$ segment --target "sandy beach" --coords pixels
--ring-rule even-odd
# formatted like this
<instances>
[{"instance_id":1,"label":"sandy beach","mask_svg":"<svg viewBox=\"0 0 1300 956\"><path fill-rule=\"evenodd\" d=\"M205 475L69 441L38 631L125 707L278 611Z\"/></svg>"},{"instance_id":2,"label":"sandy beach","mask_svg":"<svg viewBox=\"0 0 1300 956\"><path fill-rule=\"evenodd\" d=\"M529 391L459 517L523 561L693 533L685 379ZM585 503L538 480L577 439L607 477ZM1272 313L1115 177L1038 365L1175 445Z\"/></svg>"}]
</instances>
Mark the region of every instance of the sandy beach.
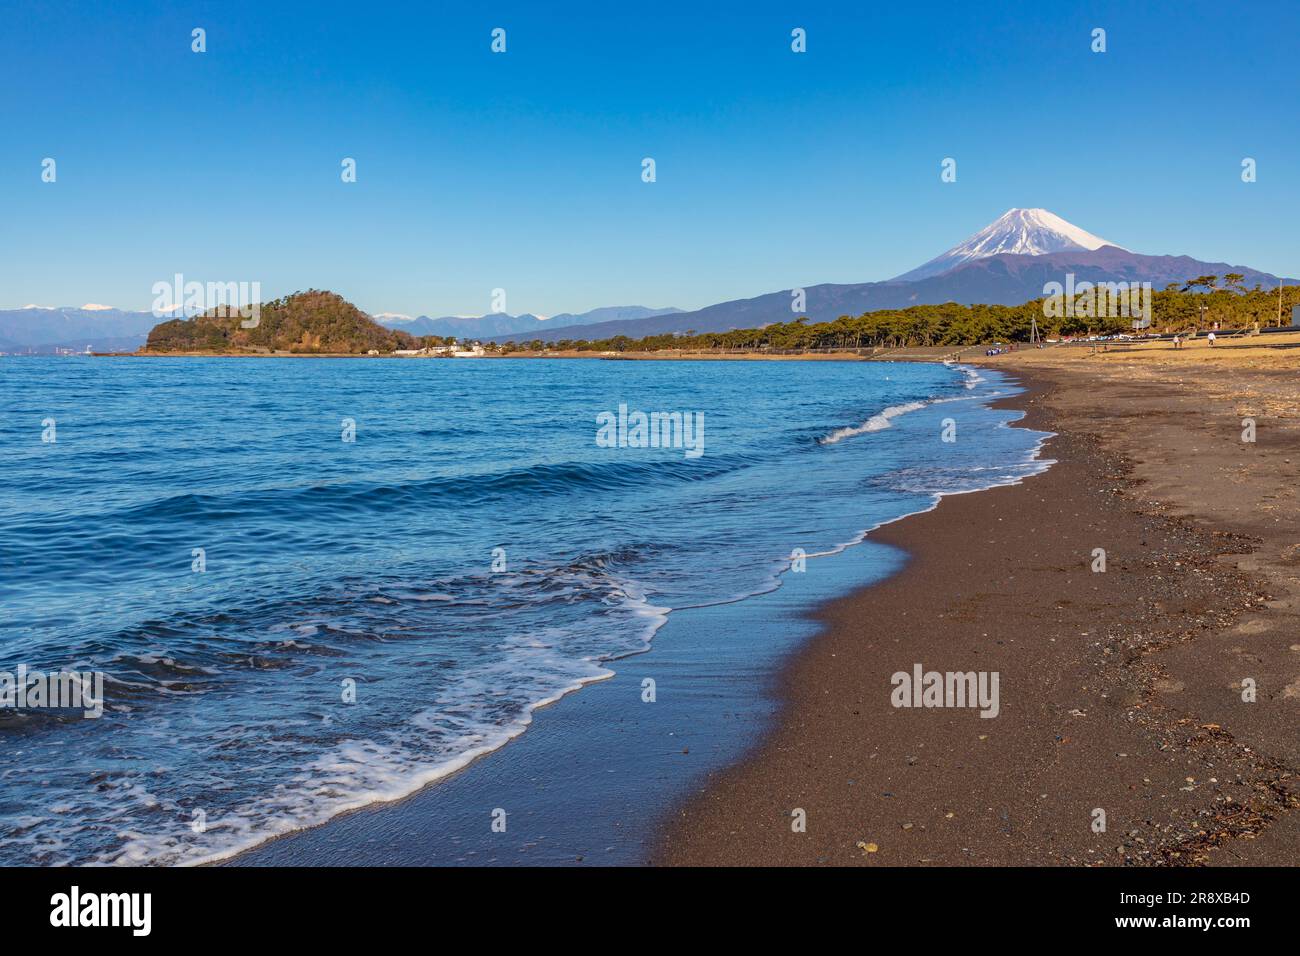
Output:
<instances>
[{"instance_id":1,"label":"sandy beach","mask_svg":"<svg viewBox=\"0 0 1300 956\"><path fill-rule=\"evenodd\" d=\"M945 497L936 508L872 531L867 546L792 578L776 592L737 605L675 614L649 654L619 661L615 675L538 712L533 726L508 746L404 800L370 807L273 841L231 861L247 865L390 864L959 865L1292 865L1300 852L1300 746L1295 733L1300 674L1295 614L1300 552L1294 530L1300 439L1294 350L1153 348L1093 355L1088 348L1053 348L971 360L1014 374L1027 389L1003 404L1026 412L1018 425L1055 433L1042 454L1055 464L1022 484ZM969 708L896 708L890 677L919 665L927 670L998 673L997 717ZM480 825L484 806L522 807L507 846ZM678 690L650 709L635 703L641 680L664 676ZM897 556L895 573L869 586L853 583L883 552ZM1242 441L1244 418L1255 420L1255 442ZM768 659L786 661L773 681Z\"/></svg>"},{"instance_id":2,"label":"sandy beach","mask_svg":"<svg viewBox=\"0 0 1300 956\"><path fill-rule=\"evenodd\" d=\"M1093 355L1088 348L1053 348L971 360L1014 374L1027 389L1003 404L1026 412L1020 426L1054 432L1043 453L1053 467L1017 485L945 497L936 508L872 531L866 548L793 577L780 591L737 605L675 614L649 654L620 661L615 675L538 712L533 726L509 746L396 804L379 804L266 844L233 860L237 864L574 864L959 866L964 865L1292 865L1300 852L1300 746L1295 733L1300 673L1295 617L1300 552L1294 530L1300 439L1294 350L1155 347ZM927 670L998 673L997 717L969 708L896 708L890 678L919 666ZM497 843L479 822L484 806L525 807L509 846ZM631 704L646 675L680 687L651 709ZM898 556L895 573L867 587L853 583L882 552ZM1245 418L1254 419L1255 442L1242 441ZM763 659L785 660L774 682Z\"/></svg>"},{"instance_id":3,"label":"sandy beach","mask_svg":"<svg viewBox=\"0 0 1300 956\"><path fill-rule=\"evenodd\" d=\"M740 765L711 775L662 833L655 860L684 865L1292 865L1300 855L1300 740L1295 733L1300 681L1296 612L1300 582L1295 483L1300 473L1300 353L1245 342L1243 348L1196 343L1177 353L1167 344L1093 355L1087 347L1059 347L974 359L1017 374L1030 390L1012 401L1027 412L1022 424L1057 432L1044 453L1056 466L1016 486L945 498L936 510L881 529L871 539L907 550L909 566L890 579L827 605L819 616L824 628L785 670L778 729ZM973 709L897 708L891 704L891 674L924 669L998 672L1001 711L989 720ZM797 810L806 817L805 833L792 823ZM1096 570L1097 549L1105 550L1105 571Z\"/></svg>"}]
</instances>

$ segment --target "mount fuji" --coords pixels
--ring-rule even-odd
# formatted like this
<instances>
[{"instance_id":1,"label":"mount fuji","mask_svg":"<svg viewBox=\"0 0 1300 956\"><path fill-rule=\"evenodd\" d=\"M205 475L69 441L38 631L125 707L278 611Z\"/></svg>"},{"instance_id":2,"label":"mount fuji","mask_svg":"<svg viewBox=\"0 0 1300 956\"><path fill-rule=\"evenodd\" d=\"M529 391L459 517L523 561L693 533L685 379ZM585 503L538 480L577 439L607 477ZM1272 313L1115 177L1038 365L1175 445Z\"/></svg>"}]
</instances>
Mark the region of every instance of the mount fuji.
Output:
<instances>
[{"instance_id":1,"label":"mount fuji","mask_svg":"<svg viewBox=\"0 0 1300 956\"><path fill-rule=\"evenodd\" d=\"M1064 282L1066 274L1073 274L1076 281L1148 283L1156 290L1200 276L1241 273L1244 286L1277 287L1278 277L1248 267L1179 256L1137 254L1081 228L1042 208L1013 208L967 239L919 267L887 281L848 284L823 284L804 287L804 308L797 313L791 310L795 290L787 289L750 298L723 302L693 311L633 320L594 323L586 326L549 327L531 337L550 342L568 339L598 340L623 335L633 338L679 332L715 332L758 327L805 317L813 324L872 311L949 303L1017 305L1042 296L1047 282ZM508 341L513 337L501 334L496 341Z\"/></svg>"},{"instance_id":2,"label":"mount fuji","mask_svg":"<svg viewBox=\"0 0 1300 956\"><path fill-rule=\"evenodd\" d=\"M1094 235L1041 208L1023 209L1013 208L961 243L915 269L896 277L893 281L914 281L947 272L969 261L1002 254L1035 256L1070 251L1092 251L1109 245L1124 251L1122 247Z\"/></svg>"}]
</instances>

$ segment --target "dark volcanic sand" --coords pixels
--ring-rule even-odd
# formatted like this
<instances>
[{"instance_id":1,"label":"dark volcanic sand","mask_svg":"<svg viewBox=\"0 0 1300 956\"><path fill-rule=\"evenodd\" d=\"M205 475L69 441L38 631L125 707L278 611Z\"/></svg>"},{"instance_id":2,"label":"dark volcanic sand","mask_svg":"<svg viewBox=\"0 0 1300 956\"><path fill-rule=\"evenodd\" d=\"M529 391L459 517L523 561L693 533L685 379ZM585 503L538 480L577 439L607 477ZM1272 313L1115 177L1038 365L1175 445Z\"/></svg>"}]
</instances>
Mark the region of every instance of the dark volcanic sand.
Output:
<instances>
[{"instance_id":1,"label":"dark volcanic sand","mask_svg":"<svg viewBox=\"0 0 1300 956\"><path fill-rule=\"evenodd\" d=\"M1236 408L1209 406L1187 387L1124 396L1125 381L1042 371L1027 379L1030 391L1009 403L1027 409L1026 426L1060 431L1043 453L1059 463L1021 485L943 499L938 509L880 529L870 539L901 547L913 556L901 574L829 605L820 615L827 628L792 662L783 679L786 706L777 730L744 764L713 774L663 833L657 862L693 865L916 864L1294 864L1300 856L1296 763L1300 645L1290 600L1273 600L1278 579L1259 574L1260 554L1281 553L1295 525L1251 506L1213 523L1151 496L1131 457L1152 473L1179 474L1183 488L1161 489L1186 502L1240 498L1247 490L1231 483L1234 470L1278 467L1300 458L1297 431L1263 425L1259 445L1242 446ZM894 709L890 676L918 663L926 670L1000 672L1000 715L983 720L975 709ZM1241 701L1240 681L1249 675L1260 685L1256 703ZM791 832L793 809L806 810L806 833ZM1095 547L1107 551L1106 573L1091 571ZM1106 811L1106 832L1093 832L1095 807ZM1217 448L1218 459L1203 458L1198 443Z\"/></svg>"}]
</instances>

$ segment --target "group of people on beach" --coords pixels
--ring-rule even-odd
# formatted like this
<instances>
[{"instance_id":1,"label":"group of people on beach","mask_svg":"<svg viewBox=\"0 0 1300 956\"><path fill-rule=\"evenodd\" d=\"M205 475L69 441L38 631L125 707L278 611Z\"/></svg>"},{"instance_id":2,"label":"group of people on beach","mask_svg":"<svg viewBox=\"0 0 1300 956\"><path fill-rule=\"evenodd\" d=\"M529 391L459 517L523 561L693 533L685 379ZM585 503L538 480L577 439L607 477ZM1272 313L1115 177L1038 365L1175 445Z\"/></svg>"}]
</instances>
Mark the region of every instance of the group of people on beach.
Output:
<instances>
[{"instance_id":1,"label":"group of people on beach","mask_svg":"<svg viewBox=\"0 0 1300 956\"><path fill-rule=\"evenodd\" d=\"M1173 337L1173 347L1180 350L1183 346L1183 338L1181 334L1176 333ZM1216 342L1216 333L1212 330L1207 333L1207 340L1210 347L1214 347Z\"/></svg>"}]
</instances>

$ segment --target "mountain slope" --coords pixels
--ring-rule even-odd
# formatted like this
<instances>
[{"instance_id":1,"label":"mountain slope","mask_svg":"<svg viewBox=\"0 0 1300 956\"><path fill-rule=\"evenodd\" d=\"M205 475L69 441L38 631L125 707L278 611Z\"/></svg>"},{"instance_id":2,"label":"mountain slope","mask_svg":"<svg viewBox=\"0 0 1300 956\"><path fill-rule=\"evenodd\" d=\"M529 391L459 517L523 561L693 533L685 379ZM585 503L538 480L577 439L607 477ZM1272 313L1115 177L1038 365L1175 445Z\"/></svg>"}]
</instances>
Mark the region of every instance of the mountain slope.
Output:
<instances>
[{"instance_id":1,"label":"mountain slope","mask_svg":"<svg viewBox=\"0 0 1300 956\"><path fill-rule=\"evenodd\" d=\"M489 336L528 332L543 322L537 317L527 313L515 316L504 313L495 313L478 317L464 316L449 316L434 318L423 316L413 319L402 319L390 317L377 318L378 323L390 329L403 331L416 336L435 335L445 337L452 336L462 339L479 339Z\"/></svg>"},{"instance_id":2,"label":"mountain slope","mask_svg":"<svg viewBox=\"0 0 1300 956\"><path fill-rule=\"evenodd\" d=\"M452 336L462 339L481 339L496 336L520 334L525 336L559 326L577 326L614 321L632 320L679 312L676 308L657 309L640 306L600 307L580 314L564 313L545 319L527 313L515 316L504 313L491 313L477 317L452 316L437 318L422 316L412 319L388 316L376 317L381 324L419 336L427 335Z\"/></svg>"},{"instance_id":3,"label":"mountain slope","mask_svg":"<svg viewBox=\"0 0 1300 956\"><path fill-rule=\"evenodd\" d=\"M150 329L158 322L150 312L126 312L118 309L54 308L28 307L14 310L0 310L0 351L52 351L57 347L83 349L88 345L97 350L120 348L134 349L143 344Z\"/></svg>"},{"instance_id":4,"label":"mountain slope","mask_svg":"<svg viewBox=\"0 0 1300 956\"><path fill-rule=\"evenodd\" d=\"M1154 291L1202 275L1243 274L1245 286L1277 287L1278 277L1246 267L1198 260L1185 256L1145 256L1107 245L1095 250L1074 250L1038 255L998 254L969 261L941 275L908 282L898 281L852 284L824 284L805 288L805 309L793 313L790 289L718 304L694 311L639 320L550 329L531 336L547 343L569 338L594 340L623 335L633 338L675 332L702 332L757 327L806 315L810 322L832 321L843 315L856 316L869 311L948 302L1016 305L1042 296L1047 282L1064 282L1067 274L1073 274L1076 281L1150 282ZM512 340L512 336L501 336L498 341ZM1288 286L1298 281L1286 278Z\"/></svg>"},{"instance_id":5,"label":"mountain slope","mask_svg":"<svg viewBox=\"0 0 1300 956\"><path fill-rule=\"evenodd\" d=\"M939 256L908 272L896 277L893 281L914 281L947 272L967 262L1000 254L1037 256L1066 251L1088 251L1115 245L1088 232L1041 208L1025 209L1013 208L981 230Z\"/></svg>"}]
</instances>

